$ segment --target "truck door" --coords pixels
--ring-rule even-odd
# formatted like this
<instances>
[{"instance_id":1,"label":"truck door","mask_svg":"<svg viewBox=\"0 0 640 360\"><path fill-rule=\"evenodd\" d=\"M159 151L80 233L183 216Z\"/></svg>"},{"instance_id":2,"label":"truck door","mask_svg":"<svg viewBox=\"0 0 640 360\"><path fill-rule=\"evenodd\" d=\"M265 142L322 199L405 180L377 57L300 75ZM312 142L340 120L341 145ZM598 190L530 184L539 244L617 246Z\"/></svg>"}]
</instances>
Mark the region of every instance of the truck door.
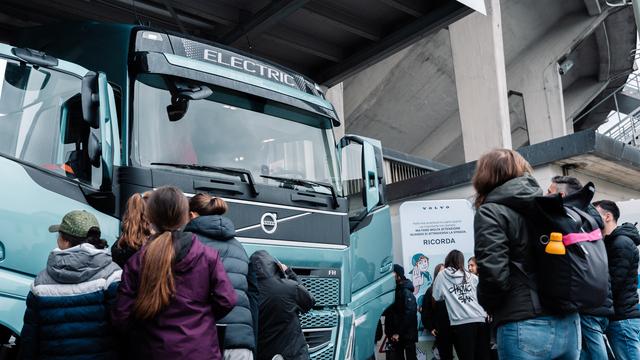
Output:
<instances>
[{"instance_id":1,"label":"truck door","mask_svg":"<svg viewBox=\"0 0 640 360\"><path fill-rule=\"evenodd\" d=\"M118 221L105 213L111 205L106 194L111 182L114 159L119 159L117 133L114 133L108 87L104 75L90 74L82 78L87 71L75 65L61 61L56 65L34 66L27 60L13 55L11 47L0 44L0 175L0 240L0 324L17 334L21 330L24 302L33 276L45 268L48 254L56 245L57 234L48 233L48 226L59 222L66 212L76 209L84 209L96 215L100 223L103 238L112 244L118 232Z\"/></svg>"},{"instance_id":2,"label":"truck door","mask_svg":"<svg viewBox=\"0 0 640 360\"><path fill-rule=\"evenodd\" d=\"M341 140L340 144L343 187L349 201L349 218L351 230L350 241L350 246L352 250L351 266L352 274L352 295L390 272L392 267L392 244L389 211L384 200L384 192L381 145L378 141L357 136L349 135Z\"/></svg>"},{"instance_id":3,"label":"truck door","mask_svg":"<svg viewBox=\"0 0 640 360\"><path fill-rule=\"evenodd\" d=\"M348 358L359 359L372 358L377 323L383 312L393 301L395 281L391 275L392 265L392 242L389 206L386 205L384 197L383 164L381 144L376 140L355 136L346 136L340 143L343 188L349 200L350 246L351 294L349 308L353 313L349 346L346 351Z\"/></svg>"}]
</instances>

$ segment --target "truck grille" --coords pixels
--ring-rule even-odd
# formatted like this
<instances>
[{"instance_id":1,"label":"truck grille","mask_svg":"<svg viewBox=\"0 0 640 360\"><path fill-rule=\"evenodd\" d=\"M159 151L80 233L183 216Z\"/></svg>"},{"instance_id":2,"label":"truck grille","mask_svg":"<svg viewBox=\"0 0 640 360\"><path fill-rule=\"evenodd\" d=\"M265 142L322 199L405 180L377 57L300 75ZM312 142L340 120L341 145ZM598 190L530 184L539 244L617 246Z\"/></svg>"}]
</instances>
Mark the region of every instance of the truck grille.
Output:
<instances>
[{"instance_id":1,"label":"truck grille","mask_svg":"<svg viewBox=\"0 0 640 360\"><path fill-rule=\"evenodd\" d=\"M301 327L304 329L313 328L330 328L334 327L338 325L338 315L335 311L323 310L312 310L300 316Z\"/></svg>"},{"instance_id":2,"label":"truck grille","mask_svg":"<svg viewBox=\"0 0 640 360\"><path fill-rule=\"evenodd\" d=\"M334 348L335 347L331 346L327 348L318 352L314 353L311 354L311 360L333 360L334 358Z\"/></svg>"},{"instance_id":3,"label":"truck grille","mask_svg":"<svg viewBox=\"0 0 640 360\"><path fill-rule=\"evenodd\" d=\"M336 339L339 321L339 316L337 311L333 310L312 310L304 314L300 315L301 326L310 352L311 360L333 360L334 354L334 343Z\"/></svg>"},{"instance_id":4,"label":"truck grille","mask_svg":"<svg viewBox=\"0 0 640 360\"><path fill-rule=\"evenodd\" d=\"M339 278L331 278L309 277L301 277L300 280L304 285L313 295L316 302L316 306L333 306L339 304L340 286Z\"/></svg>"}]
</instances>

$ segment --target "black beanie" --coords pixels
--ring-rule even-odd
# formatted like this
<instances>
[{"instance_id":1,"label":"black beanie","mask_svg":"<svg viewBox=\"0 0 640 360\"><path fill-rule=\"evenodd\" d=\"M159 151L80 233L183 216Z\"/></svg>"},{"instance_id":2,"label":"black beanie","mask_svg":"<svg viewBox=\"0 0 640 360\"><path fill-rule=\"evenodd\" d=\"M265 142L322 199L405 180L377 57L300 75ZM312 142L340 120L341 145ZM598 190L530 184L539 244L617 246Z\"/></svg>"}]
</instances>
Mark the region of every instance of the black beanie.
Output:
<instances>
[{"instance_id":1,"label":"black beanie","mask_svg":"<svg viewBox=\"0 0 640 360\"><path fill-rule=\"evenodd\" d=\"M393 272L394 272L398 275L402 277L405 277L405 272L404 268L400 265L398 264L394 264L393 267Z\"/></svg>"}]
</instances>

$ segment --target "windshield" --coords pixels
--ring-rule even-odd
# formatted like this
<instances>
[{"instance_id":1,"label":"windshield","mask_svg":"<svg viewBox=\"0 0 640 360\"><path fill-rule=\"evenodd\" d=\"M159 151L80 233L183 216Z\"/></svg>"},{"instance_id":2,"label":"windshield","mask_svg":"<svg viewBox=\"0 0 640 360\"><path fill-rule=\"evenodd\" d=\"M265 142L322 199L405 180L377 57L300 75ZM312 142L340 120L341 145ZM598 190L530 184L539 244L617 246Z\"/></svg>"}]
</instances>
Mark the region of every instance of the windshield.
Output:
<instances>
[{"instance_id":1,"label":"windshield","mask_svg":"<svg viewBox=\"0 0 640 360\"><path fill-rule=\"evenodd\" d=\"M166 107L171 104L172 95L168 88L175 88L175 83L182 80L155 74L140 74L135 81L134 120L132 150L132 162L137 165L151 166L155 163L190 164L210 166L240 168L250 171L258 184L278 186L283 182L260 175L309 180L331 184L338 190L340 185L337 166L335 145L330 122L327 118L262 98L212 86L213 94L204 100L190 100L184 117L171 122ZM314 187L315 191L329 193L328 188Z\"/></svg>"}]
</instances>

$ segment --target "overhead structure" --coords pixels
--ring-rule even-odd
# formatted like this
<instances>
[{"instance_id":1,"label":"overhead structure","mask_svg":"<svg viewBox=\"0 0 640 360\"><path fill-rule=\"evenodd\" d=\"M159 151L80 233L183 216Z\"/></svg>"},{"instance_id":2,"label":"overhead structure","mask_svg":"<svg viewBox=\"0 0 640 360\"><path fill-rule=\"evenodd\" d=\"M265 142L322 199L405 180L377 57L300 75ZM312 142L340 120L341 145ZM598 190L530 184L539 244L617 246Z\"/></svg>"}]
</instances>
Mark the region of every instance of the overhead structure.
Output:
<instances>
[{"instance_id":1,"label":"overhead structure","mask_svg":"<svg viewBox=\"0 0 640 360\"><path fill-rule=\"evenodd\" d=\"M308 76L325 86L331 86L419 40L428 34L441 29L472 11L466 4L483 12L484 2L480 0L433 0L429 1L415 0L219 0L212 1L192 0L72 0L59 1L39 0L3 0L0 10L0 39L8 41L18 28L67 21L93 20L107 22L138 23L188 34L235 47L287 66Z\"/></svg>"}]
</instances>

